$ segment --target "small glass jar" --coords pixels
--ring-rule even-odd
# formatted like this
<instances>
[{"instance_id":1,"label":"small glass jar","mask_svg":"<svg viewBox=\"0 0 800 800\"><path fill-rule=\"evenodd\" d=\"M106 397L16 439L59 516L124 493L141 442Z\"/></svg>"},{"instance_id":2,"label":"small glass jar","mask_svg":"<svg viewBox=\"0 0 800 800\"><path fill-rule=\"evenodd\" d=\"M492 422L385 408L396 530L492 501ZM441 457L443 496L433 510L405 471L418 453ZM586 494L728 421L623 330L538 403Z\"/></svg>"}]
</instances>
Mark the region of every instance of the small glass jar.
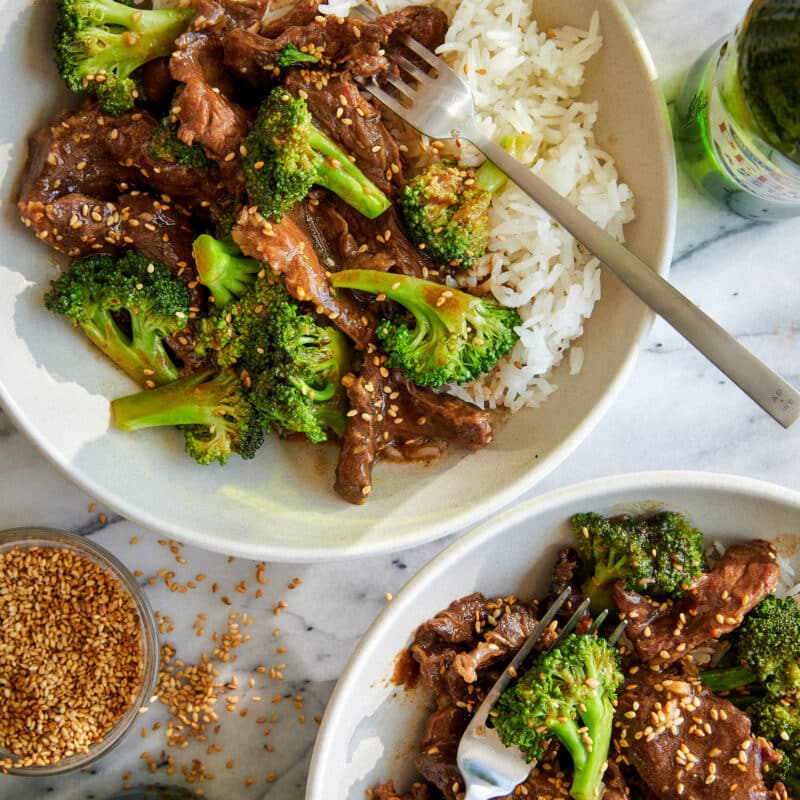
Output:
<instances>
[{"instance_id":1,"label":"small glass jar","mask_svg":"<svg viewBox=\"0 0 800 800\"><path fill-rule=\"evenodd\" d=\"M25 776L51 776L83 769L111 751L122 739L139 717L140 709L148 705L155 691L159 667L159 648L157 627L149 601L129 570L110 552L85 537L61 530L31 527L11 529L0 532L0 553L5 554L17 547L21 550L34 548L67 550L90 561L103 570L115 580L122 592L129 595L136 613L140 638L142 662L141 684L131 705L106 732L100 741L89 746L87 751L64 757L52 763L8 767L6 771L11 774ZM0 761L6 758L20 759L0 749Z\"/></svg>"},{"instance_id":2,"label":"small glass jar","mask_svg":"<svg viewBox=\"0 0 800 800\"><path fill-rule=\"evenodd\" d=\"M798 123L794 108L800 79L800 0L753 0L745 18L736 31L717 42L698 59L689 71L677 102L674 135L679 162L700 189L741 216L759 220L787 218L800 215L800 161Z\"/></svg>"}]
</instances>

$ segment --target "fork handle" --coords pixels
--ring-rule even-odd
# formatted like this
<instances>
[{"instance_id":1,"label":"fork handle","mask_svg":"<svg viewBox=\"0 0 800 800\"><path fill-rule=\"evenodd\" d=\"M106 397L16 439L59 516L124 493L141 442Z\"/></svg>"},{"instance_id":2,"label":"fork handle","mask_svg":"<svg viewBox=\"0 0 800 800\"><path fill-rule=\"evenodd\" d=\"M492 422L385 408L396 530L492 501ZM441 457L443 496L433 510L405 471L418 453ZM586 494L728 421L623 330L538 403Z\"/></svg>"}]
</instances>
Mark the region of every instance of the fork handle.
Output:
<instances>
[{"instance_id":1,"label":"fork handle","mask_svg":"<svg viewBox=\"0 0 800 800\"><path fill-rule=\"evenodd\" d=\"M800 416L800 392L764 363L644 262L586 216L570 202L491 140L478 135L472 136L464 132L463 136L477 146L481 152L603 263L633 292L680 333L780 424L788 429Z\"/></svg>"}]
</instances>

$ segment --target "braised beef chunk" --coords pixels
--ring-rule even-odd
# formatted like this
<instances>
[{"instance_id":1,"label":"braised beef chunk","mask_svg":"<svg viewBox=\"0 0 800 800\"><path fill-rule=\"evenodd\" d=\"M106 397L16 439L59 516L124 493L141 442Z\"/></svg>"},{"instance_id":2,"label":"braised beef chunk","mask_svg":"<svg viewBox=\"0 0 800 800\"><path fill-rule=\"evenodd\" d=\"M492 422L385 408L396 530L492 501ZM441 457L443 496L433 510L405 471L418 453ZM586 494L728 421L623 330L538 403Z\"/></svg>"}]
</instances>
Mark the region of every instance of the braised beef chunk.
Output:
<instances>
[{"instance_id":1,"label":"braised beef chunk","mask_svg":"<svg viewBox=\"0 0 800 800\"><path fill-rule=\"evenodd\" d=\"M469 721L468 714L462 709L445 703L432 713L428 720L420 742L420 751L415 762L419 774L441 791L445 797L454 800L463 789L460 785L461 776L456 763L458 743Z\"/></svg>"},{"instance_id":2,"label":"braised beef chunk","mask_svg":"<svg viewBox=\"0 0 800 800\"><path fill-rule=\"evenodd\" d=\"M471 684L478 680L478 671L499 659L506 660L517 651L532 633L537 621L534 612L525 605L515 604L509 606L494 628L488 631L484 640L479 642L470 652L458 654L454 661L454 667L465 682Z\"/></svg>"},{"instance_id":3,"label":"braised beef chunk","mask_svg":"<svg viewBox=\"0 0 800 800\"><path fill-rule=\"evenodd\" d=\"M324 209L316 208L313 216L336 214L347 228L347 232L356 250L348 249L339 253L339 257L335 259L340 268L363 268L387 271L391 270L415 277L421 277L436 280L438 276L436 264L409 240L396 208L392 206L377 218L370 220L337 198L328 198ZM331 249L336 245L334 240Z\"/></svg>"},{"instance_id":4,"label":"braised beef chunk","mask_svg":"<svg viewBox=\"0 0 800 800\"><path fill-rule=\"evenodd\" d=\"M677 796L703 800L777 800L782 793L767 789L762 778L762 765L778 762L781 758L765 740L752 736L749 716L727 700L717 697L697 681L681 675L638 669L627 681L618 698L614 745L624 762L633 766L658 800L674 800Z\"/></svg>"},{"instance_id":5,"label":"braised beef chunk","mask_svg":"<svg viewBox=\"0 0 800 800\"><path fill-rule=\"evenodd\" d=\"M216 176L200 168L175 164L153 157L149 149L150 138L158 122L145 111L136 111L112 117L104 113L91 101L75 111L62 111L47 125L31 137L28 160L21 182L20 205L32 200L46 204L70 194L79 193L101 201L114 200L122 193L135 189L153 190L168 195L166 202L175 201L188 208L200 209L203 202L213 202L220 194Z\"/></svg>"},{"instance_id":6,"label":"braised beef chunk","mask_svg":"<svg viewBox=\"0 0 800 800\"><path fill-rule=\"evenodd\" d=\"M306 25L311 23L318 14L318 0L288 0L288 2L275 3L270 6L269 13L262 17L259 33L266 38L273 38L279 36L289 27Z\"/></svg>"},{"instance_id":7,"label":"braised beef chunk","mask_svg":"<svg viewBox=\"0 0 800 800\"><path fill-rule=\"evenodd\" d=\"M235 194L243 190L243 177L239 168L240 148L249 128L253 114L233 99L235 84L224 63L223 37L236 23L220 4L211 2L195 16L188 30L176 40L176 48L170 61L170 71L173 79L184 86L173 103L173 112L179 121L178 136L187 145L197 144L203 147L208 157L218 162L224 184L229 192ZM242 8L249 8L248 4L242 4Z\"/></svg>"},{"instance_id":8,"label":"braised beef chunk","mask_svg":"<svg viewBox=\"0 0 800 800\"><path fill-rule=\"evenodd\" d=\"M296 70L287 76L284 86L294 95L304 96L317 125L340 145L344 150L355 158L355 163L374 184L389 197L394 197L397 190L403 183L400 167L400 155L398 144L384 125L379 112L375 105L366 99L355 82L346 73L329 77L324 81L312 72Z\"/></svg>"},{"instance_id":9,"label":"braised beef chunk","mask_svg":"<svg viewBox=\"0 0 800 800\"><path fill-rule=\"evenodd\" d=\"M352 339L358 348L363 348L371 338L375 323L370 312L360 308L349 293L334 294L328 277L316 254L311 237L305 227L302 209L296 209L296 213L284 215L279 224L266 221L254 208L244 208L231 235L244 254L268 264L274 272L281 275L290 294L300 302L311 304L317 313L323 314Z\"/></svg>"},{"instance_id":10,"label":"braised beef chunk","mask_svg":"<svg viewBox=\"0 0 800 800\"><path fill-rule=\"evenodd\" d=\"M420 626L417 635L434 634L445 641L453 643L472 643L477 639L480 628L485 622L489 612L487 608L487 600L482 593L473 593L451 603L448 607Z\"/></svg>"},{"instance_id":11,"label":"braised beef chunk","mask_svg":"<svg viewBox=\"0 0 800 800\"><path fill-rule=\"evenodd\" d=\"M384 366L385 359L370 341L365 351L363 365L359 375L346 375L343 380L351 407L346 430L342 440L336 475L335 490L351 503L363 503L372 491L371 472L379 454L407 460L427 460L445 453L451 441L476 450L492 440L493 415L454 397L436 394L429 389L419 388L403 378L401 374Z\"/></svg>"},{"instance_id":12,"label":"braised beef chunk","mask_svg":"<svg viewBox=\"0 0 800 800\"><path fill-rule=\"evenodd\" d=\"M346 18L331 16L308 16L302 4L294 19L288 14L283 18L284 24L278 31L278 25L258 31L237 27L224 36L225 62L232 72L253 85L262 87L273 85L279 77L281 68L280 57L285 48L290 45L317 58L320 62L309 69L325 68L326 72L347 72L354 76L365 77L385 72L396 72L396 68L383 50L395 32L403 32L412 36L426 46L433 49L443 42L447 26L447 18L440 10L427 7L408 7L368 22L354 17Z\"/></svg>"},{"instance_id":13,"label":"braised beef chunk","mask_svg":"<svg viewBox=\"0 0 800 800\"><path fill-rule=\"evenodd\" d=\"M563 590L570 589L570 594L567 600L558 612L558 618L567 619L571 616L583 600L583 594L581 588L581 579L578 573L578 552L573 547L566 547L559 550L557 560L553 570L550 589L546 603L551 603L562 594Z\"/></svg>"},{"instance_id":14,"label":"braised beef chunk","mask_svg":"<svg viewBox=\"0 0 800 800\"><path fill-rule=\"evenodd\" d=\"M776 588L779 574L774 547L766 541L757 540L750 543L731 545L712 571L703 574L697 582L679 598L671 602L658 602L628 589L620 581L614 586L613 597L622 618L627 620L626 633L642 661L669 664L688 655L695 647L713 642L738 627L745 614Z\"/></svg>"}]
</instances>

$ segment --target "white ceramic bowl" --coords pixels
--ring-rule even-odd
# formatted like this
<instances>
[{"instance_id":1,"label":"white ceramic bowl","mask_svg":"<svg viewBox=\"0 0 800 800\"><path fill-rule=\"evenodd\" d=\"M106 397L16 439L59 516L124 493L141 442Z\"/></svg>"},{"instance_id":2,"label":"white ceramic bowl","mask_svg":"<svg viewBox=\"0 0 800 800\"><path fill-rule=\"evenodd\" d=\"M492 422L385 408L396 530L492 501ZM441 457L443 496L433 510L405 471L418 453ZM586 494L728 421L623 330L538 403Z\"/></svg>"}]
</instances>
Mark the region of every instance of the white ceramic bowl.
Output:
<instances>
[{"instance_id":1,"label":"white ceramic bowl","mask_svg":"<svg viewBox=\"0 0 800 800\"><path fill-rule=\"evenodd\" d=\"M582 373L571 378L565 366L555 377L560 391L541 410L524 410L498 430L494 444L475 454L455 453L432 466L379 464L374 472L374 489L368 503L358 508L343 502L332 490L337 448L281 442L273 436L253 463L232 459L226 467L199 467L183 454L181 434L172 431L120 432L110 425L109 400L135 390L134 384L103 359L79 333L43 309L43 289L57 273L57 257L19 223L13 203L7 200L1 217L0 288L0 399L12 419L65 474L94 498L144 526L205 547L251 557L293 561L325 560L394 551L466 528L522 494L558 464L587 436L627 378L652 319L650 312L608 274L604 276L603 295L581 341L586 357ZM637 219L625 229L629 246L662 274L668 272L676 211L675 166L667 117L649 55L621 0L536 0L537 15L543 27L570 24L587 27L592 12L599 8L604 47L589 65L584 97L599 99L598 141L614 155L622 177L636 194ZM4 198L16 198L19 175L26 155L26 137L68 101L51 61L51 3L4 0L0 23L2 94L0 179Z\"/></svg>"},{"instance_id":2,"label":"white ceramic bowl","mask_svg":"<svg viewBox=\"0 0 800 800\"><path fill-rule=\"evenodd\" d=\"M317 739L307 784L306 800L327 800L332 786L341 800L363 800L365 790L392 777L398 790L405 790L414 777L413 763L423 725L430 710L431 694L422 686L410 691L391 682L397 654L410 645L417 626L456 599L480 590L488 596L518 595L524 597L546 593L558 548L575 540L568 521L573 512L595 511L603 514L636 513L666 509L679 511L704 532L709 543L718 540L724 543L761 537L777 542L780 553L790 557L800 555L800 493L750 479L705 473L681 472L648 472L596 480L552 492L503 513L453 543L410 580L374 622L345 667L326 710Z\"/></svg>"}]
</instances>

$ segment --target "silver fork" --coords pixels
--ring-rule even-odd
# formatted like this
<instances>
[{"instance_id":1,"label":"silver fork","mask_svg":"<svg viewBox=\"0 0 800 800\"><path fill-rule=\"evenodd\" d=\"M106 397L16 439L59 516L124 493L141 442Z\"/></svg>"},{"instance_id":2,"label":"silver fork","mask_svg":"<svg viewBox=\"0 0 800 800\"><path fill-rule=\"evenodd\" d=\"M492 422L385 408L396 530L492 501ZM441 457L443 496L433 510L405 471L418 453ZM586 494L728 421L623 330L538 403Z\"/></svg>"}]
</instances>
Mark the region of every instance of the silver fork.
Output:
<instances>
[{"instance_id":1,"label":"silver fork","mask_svg":"<svg viewBox=\"0 0 800 800\"><path fill-rule=\"evenodd\" d=\"M650 267L582 213L566 199L481 132L475 121L474 101L469 86L443 61L408 35L400 33L397 40L430 67L432 73L426 72L400 53L392 51L389 56L411 81L389 74L384 77L398 94L390 94L373 79L361 82L373 97L421 132L434 139L462 138L470 142L603 263L633 292L680 333L780 424L788 429L800 416L800 392L753 354ZM367 20L376 16L371 9L360 5L357 10Z\"/></svg>"},{"instance_id":2,"label":"silver fork","mask_svg":"<svg viewBox=\"0 0 800 800\"><path fill-rule=\"evenodd\" d=\"M457 764L465 784L465 800L486 800L507 795L527 777L534 764L528 761L518 748L503 745L495 729L487 726L487 719L498 698L514 678L535 645L539 640L569 596L570 590L566 589L558 597L535 627L529 637L492 687L474 714L459 743L457 754ZM585 599L565 624L551 646L555 646L573 631L588 610L589 600ZM605 620L608 612L604 610L593 622L588 634L596 632ZM621 634L625 624L620 624L608 640L614 644Z\"/></svg>"}]
</instances>

